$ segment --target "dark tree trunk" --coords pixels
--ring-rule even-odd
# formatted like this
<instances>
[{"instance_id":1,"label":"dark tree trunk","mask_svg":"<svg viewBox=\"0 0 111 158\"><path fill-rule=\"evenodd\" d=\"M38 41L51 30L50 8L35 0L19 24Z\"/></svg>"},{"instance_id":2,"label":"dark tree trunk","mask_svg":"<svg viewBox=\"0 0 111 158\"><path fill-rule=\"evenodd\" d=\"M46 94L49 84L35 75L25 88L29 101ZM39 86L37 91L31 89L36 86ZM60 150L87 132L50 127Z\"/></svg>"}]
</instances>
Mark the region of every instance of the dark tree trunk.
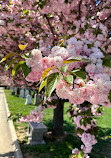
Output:
<instances>
[{"instance_id":1,"label":"dark tree trunk","mask_svg":"<svg viewBox=\"0 0 111 158\"><path fill-rule=\"evenodd\" d=\"M60 99L59 98L59 102L56 109L54 109L53 122L53 127L52 131L53 135L59 136L63 136L64 135L63 124L63 115L64 105L64 101Z\"/></svg>"}]
</instances>

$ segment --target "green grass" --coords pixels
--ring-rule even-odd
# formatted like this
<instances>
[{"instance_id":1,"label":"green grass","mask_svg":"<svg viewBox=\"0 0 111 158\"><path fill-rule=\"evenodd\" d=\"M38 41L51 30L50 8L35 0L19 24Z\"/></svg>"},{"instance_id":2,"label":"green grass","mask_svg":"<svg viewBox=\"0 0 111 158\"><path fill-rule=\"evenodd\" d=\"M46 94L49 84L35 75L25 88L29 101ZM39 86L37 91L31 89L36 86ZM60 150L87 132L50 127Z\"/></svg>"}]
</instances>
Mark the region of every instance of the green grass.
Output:
<instances>
[{"instance_id":1,"label":"green grass","mask_svg":"<svg viewBox=\"0 0 111 158\"><path fill-rule=\"evenodd\" d=\"M46 145L33 146L29 146L22 143L21 145L22 149L22 151L24 154L24 158L26 157L27 158L28 157L27 154L32 156L33 154L33 158L68 158L71 153L72 149L76 147L80 148L81 141L75 136L69 134L62 140L56 140L56 138L55 137L51 137L50 139L45 138L46 144ZM104 113L101 117L97 118L98 125L100 128L98 140L98 142L94 147L90 156L92 157L90 158L103 158L108 157L106 158L111 158L111 108L105 108L104 111ZM34 109L35 105L25 105L25 98L21 98L11 95L11 91L9 90L5 90L5 92L6 96L10 111L13 113L22 113L23 115L27 115L31 112L30 111ZM70 133L70 132L74 132L74 126L69 118L66 113L68 107L68 103L66 103L64 107L64 130ZM45 115L43 121L43 123L47 126L49 131L51 130L53 117L53 111L52 109L48 109L46 110L45 111ZM24 127L22 128L27 128L28 124L26 123L21 123L17 124L16 122L16 128L17 130L17 126Z\"/></svg>"},{"instance_id":2,"label":"green grass","mask_svg":"<svg viewBox=\"0 0 111 158\"><path fill-rule=\"evenodd\" d=\"M14 95L11 95L11 91L9 90L5 90L5 92L7 100L8 105L11 113L15 114L20 113L18 114L22 113L24 115L29 115L30 111L34 109L36 106L34 104L30 105L25 105L25 100L27 99L23 98L20 98ZM67 131L72 132L72 129L74 132L74 125L72 125L72 121L69 118L67 114L68 104L65 104L64 113L64 130ZM46 108L44 117L43 122L49 129L50 130L52 126L53 114L53 109L47 109ZM32 98L32 102L33 104L33 100Z\"/></svg>"},{"instance_id":3,"label":"green grass","mask_svg":"<svg viewBox=\"0 0 111 158\"><path fill-rule=\"evenodd\" d=\"M46 141L46 145L33 146L29 147L31 146L26 146L26 145L22 147L23 152L25 149L26 154L28 152L31 156L32 154L34 158L40 158L38 157L43 158L68 158L71 153L72 149L76 147L79 147L80 143L77 138L76 138L71 135L69 135L66 137L61 141L50 142L46 140L44 141ZM36 152L33 152L34 151Z\"/></svg>"}]
</instances>

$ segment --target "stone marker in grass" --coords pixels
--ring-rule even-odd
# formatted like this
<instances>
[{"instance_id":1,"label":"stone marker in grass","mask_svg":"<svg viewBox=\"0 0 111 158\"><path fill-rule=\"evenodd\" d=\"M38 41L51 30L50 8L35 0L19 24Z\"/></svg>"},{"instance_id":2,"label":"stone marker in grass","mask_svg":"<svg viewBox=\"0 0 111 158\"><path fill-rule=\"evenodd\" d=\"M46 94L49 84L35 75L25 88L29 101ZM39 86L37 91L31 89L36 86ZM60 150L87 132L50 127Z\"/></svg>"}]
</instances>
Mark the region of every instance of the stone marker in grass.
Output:
<instances>
[{"instance_id":1,"label":"stone marker in grass","mask_svg":"<svg viewBox=\"0 0 111 158\"><path fill-rule=\"evenodd\" d=\"M32 104L32 97L29 93L26 97L26 100L25 105L30 104Z\"/></svg>"},{"instance_id":2,"label":"stone marker in grass","mask_svg":"<svg viewBox=\"0 0 111 158\"><path fill-rule=\"evenodd\" d=\"M40 101L40 95L36 94L34 96L34 105L39 105Z\"/></svg>"},{"instance_id":3,"label":"stone marker in grass","mask_svg":"<svg viewBox=\"0 0 111 158\"><path fill-rule=\"evenodd\" d=\"M15 95L15 89L13 88L11 88L11 95Z\"/></svg>"},{"instance_id":4,"label":"stone marker in grass","mask_svg":"<svg viewBox=\"0 0 111 158\"><path fill-rule=\"evenodd\" d=\"M39 123L35 122L31 122L29 123L28 134L27 132L28 138L28 142L30 145L45 144L45 141L43 139L43 135L46 131L47 133L47 127L41 122Z\"/></svg>"},{"instance_id":5,"label":"stone marker in grass","mask_svg":"<svg viewBox=\"0 0 111 158\"><path fill-rule=\"evenodd\" d=\"M22 89L21 88L20 93L19 97L21 98L24 98L25 97L24 93L24 89Z\"/></svg>"},{"instance_id":6,"label":"stone marker in grass","mask_svg":"<svg viewBox=\"0 0 111 158\"><path fill-rule=\"evenodd\" d=\"M28 94L29 96L29 90L26 89L25 92L25 96L26 98Z\"/></svg>"}]
</instances>

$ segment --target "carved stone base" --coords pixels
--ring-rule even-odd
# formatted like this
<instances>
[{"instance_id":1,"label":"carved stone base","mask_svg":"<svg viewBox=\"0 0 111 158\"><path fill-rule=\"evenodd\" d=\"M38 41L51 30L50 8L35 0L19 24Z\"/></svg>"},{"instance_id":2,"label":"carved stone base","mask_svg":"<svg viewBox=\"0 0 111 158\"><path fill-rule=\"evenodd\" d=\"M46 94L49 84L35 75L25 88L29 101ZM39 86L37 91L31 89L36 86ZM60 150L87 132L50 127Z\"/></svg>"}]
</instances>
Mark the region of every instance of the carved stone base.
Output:
<instances>
[{"instance_id":1,"label":"carved stone base","mask_svg":"<svg viewBox=\"0 0 111 158\"><path fill-rule=\"evenodd\" d=\"M43 135L46 131L47 133L47 128L41 121L40 123L30 122L29 124L28 133L27 131L28 140L28 144L33 145L41 144L45 144L45 141L43 139Z\"/></svg>"}]
</instances>

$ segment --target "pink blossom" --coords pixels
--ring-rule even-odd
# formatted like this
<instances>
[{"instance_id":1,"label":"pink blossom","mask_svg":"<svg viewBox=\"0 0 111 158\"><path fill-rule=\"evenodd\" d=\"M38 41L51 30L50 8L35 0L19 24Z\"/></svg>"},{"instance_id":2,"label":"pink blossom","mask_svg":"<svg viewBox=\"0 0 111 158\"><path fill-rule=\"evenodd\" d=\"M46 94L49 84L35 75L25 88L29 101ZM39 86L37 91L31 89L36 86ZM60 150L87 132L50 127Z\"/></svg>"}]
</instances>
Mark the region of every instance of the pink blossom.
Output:
<instances>
[{"instance_id":1,"label":"pink blossom","mask_svg":"<svg viewBox=\"0 0 111 158\"><path fill-rule=\"evenodd\" d=\"M72 150L72 154L74 154L78 155L79 151L78 148L76 148Z\"/></svg>"},{"instance_id":2,"label":"pink blossom","mask_svg":"<svg viewBox=\"0 0 111 158\"><path fill-rule=\"evenodd\" d=\"M84 144L86 146L81 146L82 150L83 148L84 153L90 153L92 149L92 145L96 144L97 143L97 139L96 141L95 136L90 134L91 133L85 133L85 131L82 135L81 140Z\"/></svg>"},{"instance_id":3,"label":"pink blossom","mask_svg":"<svg viewBox=\"0 0 111 158\"><path fill-rule=\"evenodd\" d=\"M44 108L40 105L38 108L36 107L33 112L32 110L28 116L24 116L20 118L20 121L23 122L38 122L42 121L43 117L45 113L44 110L46 108Z\"/></svg>"}]
</instances>

